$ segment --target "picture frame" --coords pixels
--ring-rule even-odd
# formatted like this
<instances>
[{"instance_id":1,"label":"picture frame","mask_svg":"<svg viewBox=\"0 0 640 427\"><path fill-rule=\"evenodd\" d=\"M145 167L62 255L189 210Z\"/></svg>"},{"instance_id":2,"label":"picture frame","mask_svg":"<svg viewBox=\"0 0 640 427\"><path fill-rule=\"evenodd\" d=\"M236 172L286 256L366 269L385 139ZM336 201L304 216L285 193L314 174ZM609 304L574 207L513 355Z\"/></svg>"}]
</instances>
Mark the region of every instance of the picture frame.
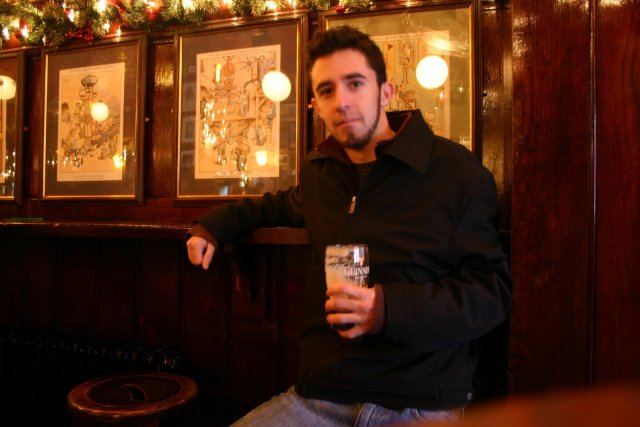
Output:
<instances>
[{"instance_id":1,"label":"picture frame","mask_svg":"<svg viewBox=\"0 0 640 427\"><path fill-rule=\"evenodd\" d=\"M25 61L24 54L19 52L0 53L0 202L5 202L22 204L23 150L24 71Z\"/></svg>"},{"instance_id":2,"label":"picture frame","mask_svg":"<svg viewBox=\"0 0 640 427\"><path fill-rule=\"evenodd\" d=\"M451 4L441 3L428 5L417 3L382 5L369 10L338 13L333 9L319 13L319 27L324 29L345 25L351 25L370 35L382 50L387 66L387 80L394 84L394 94L387 111L420 109L426 121L435 133L459 143L473 152L475 145L475 135L476 93L475 70L474 15L473 2L457 2Z\"/></svg>"},{"instance_id":3,"label":"picture frame","mask_svg":"<svg viewBox=\"0 0 640 427\"><path fill-rule=\"evenodd\" d=\"M42 54L44 67L44 131L42 151L42 200L94 199L99 200L128 200L142 202L142 187L143 147L145 112L144 106L147 42L146 34L141 33L97 41L90 44L78 43L54 50L44 50Z\"/></svg>"},{"instance_id":4,"label":"picture frame","mask_svg":"<svg viewBox=\"0 0 640 427\"><path fill-rule=\"evenodd\" d=\"M306 133L305 77L302 68L302 50L307 38L307 13L291 12L267 16L225 21L200 29L176 33L177 56L176 65L176 97L177 126L175 199L179 201L258 196L266 192L284 190L298 183L302 138ZM285 80L283 90L278 84L267 84L267 75ZM286 94L286 81L291 91Z\"/></svg>"}]
</instances>

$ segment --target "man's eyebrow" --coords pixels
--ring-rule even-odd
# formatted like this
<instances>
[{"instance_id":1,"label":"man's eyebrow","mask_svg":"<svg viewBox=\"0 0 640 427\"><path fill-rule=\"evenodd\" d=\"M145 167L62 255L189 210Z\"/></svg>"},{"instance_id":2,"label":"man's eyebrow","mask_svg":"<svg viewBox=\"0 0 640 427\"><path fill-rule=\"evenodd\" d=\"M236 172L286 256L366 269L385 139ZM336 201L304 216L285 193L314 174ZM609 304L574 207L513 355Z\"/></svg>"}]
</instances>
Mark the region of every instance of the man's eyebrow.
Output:
<instances>
[{"instance_id":1,"label":"man's eyebrow","mask_svg":"<svg viewBox=\"0 0 640 427\"><path fill-rule=\"evenodd\" d=\"M356 72L345 75L342 79L343 80L347 80L345 81L356 79L366 79L366 76L361 73ZM326 80L321 82L316 85L315 90L317 92L323 88L329 86L333 86L333 82L330 80Z\"/></svg>"},{"instance_id":2,"label":"man's eyebrow","mask_svg":"<svg viewBox=\"0 0 640 427\"><path fill-rule=\"evenodd\" d=\"M355 72L357 73L352 73L347 75L342 79L345 80L350 80L360 78L366 79L366 76L360 73Z\"/></svg>"},{"instance_id":3,"label":"man's eyebrow","mask_svg":"<svg viewBox=\"0 0 640 427\"><path fill-rule=\"evenodd\" d=\"M326 80L321 82L316 85L315 90L316 93L320 91L323 88L333 86L333 83L330 81L332 80Z\"/></svg>"}]
</instances>

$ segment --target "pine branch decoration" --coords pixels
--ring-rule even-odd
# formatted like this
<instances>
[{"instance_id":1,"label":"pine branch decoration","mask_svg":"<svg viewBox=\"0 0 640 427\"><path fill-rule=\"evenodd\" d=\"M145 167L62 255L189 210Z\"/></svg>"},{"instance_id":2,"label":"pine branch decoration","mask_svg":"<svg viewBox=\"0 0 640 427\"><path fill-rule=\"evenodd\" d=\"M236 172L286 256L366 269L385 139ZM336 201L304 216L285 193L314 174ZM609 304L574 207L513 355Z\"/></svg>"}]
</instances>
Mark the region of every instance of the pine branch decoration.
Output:
<instances>
[{"instance_id":1,"label":"pine branch decoration","mask_svg":"<svg viewBox=\"0 0 640 427\"><path fill-rule=\"evenodd\" d=\"M118 23L122 31L160 29L168 25L199 24L208 19L214 19L219 10L218 0L39 0L0 0L0 49L6 41L15 36L24 45L43 45L57 48L70 39L83 39L90 42L108 35L113 24ZM293 5L316 11L326 10L339 3L343 9L361 9L370 7L372 0L299 0L297 4L290 0L231 0L230 11L237 16L259 16L274 10L290 10Z\"/></svg>"}]
</instances>

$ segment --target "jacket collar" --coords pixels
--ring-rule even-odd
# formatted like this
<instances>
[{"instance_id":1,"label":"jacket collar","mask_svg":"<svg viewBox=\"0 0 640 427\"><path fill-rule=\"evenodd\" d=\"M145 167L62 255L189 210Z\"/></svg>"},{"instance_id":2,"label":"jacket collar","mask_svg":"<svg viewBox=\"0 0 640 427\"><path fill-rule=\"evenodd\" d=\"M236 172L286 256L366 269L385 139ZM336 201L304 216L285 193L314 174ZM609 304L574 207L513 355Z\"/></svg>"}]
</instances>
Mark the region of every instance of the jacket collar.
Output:
<instances>
[{"instance_id":1,"label":"jacket collar","mask_svg":"<svg viewBox=\"0 0 640 427\"><path fill-rule=\"evenodd\" d=\"M419 109L411 111L401 111L387 112L390 126L397 133L391 140L381 141L376 148L377 157L391 156L405 163L420 172L425 172L428 166L434 135L424 119ZM338 142L331 136L316 146L314 152L318 153L310 158L329 156L349 164L348 157Z\"/></svg>"}]
</instances>

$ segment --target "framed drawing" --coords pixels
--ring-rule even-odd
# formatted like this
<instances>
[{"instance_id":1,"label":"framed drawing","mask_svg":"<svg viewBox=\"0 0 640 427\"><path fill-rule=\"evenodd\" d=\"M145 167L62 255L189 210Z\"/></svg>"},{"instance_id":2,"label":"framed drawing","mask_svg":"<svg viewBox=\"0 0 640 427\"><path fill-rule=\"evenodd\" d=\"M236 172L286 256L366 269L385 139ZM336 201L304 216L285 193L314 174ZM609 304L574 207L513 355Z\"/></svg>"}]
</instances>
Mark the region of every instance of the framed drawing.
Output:
<instances>
[{"instance_id":1,"label":"framed drawing","mask_svg":"<svg viewBox=\"0 0 640 427\"><path fill-rule=\"evenodd\" d=\"M450 4L426 5L383 6L364 12L354 12L338 14L334 11L320 13L319 24L322 29L343 25L351 25L370 35L380 47L385 58L388 80L395 86L395 94L387 110L408 110L418 108L435 133L462 144L472 151L474 142L474 69L473 18L472 2Z\"/></svg>"},{"instance_id":2,"label":"framed drawing","mask_svg":"<svg viewBox=\"0 0 640 427\"><path fill-rule=\"evenodd\" d=\"M22 203L22 156L23 122L24 96L24 55L20 53L10 53L0 55L0 202L9 202Z\"/></svg>"},{"instance_id":3,"label":"framed drawing","mask_svg":"<svg viewBox=\"0 0 640 427\"><path fill-rule=\"evenodd\" d=\"M307 31L307 18L305 14L291 13L268 17L249 18L239 24L235 19L205 29L177 34L178 56L176 65L178 122L176 164L176 200L208 199L229 196L254 196L287 188L297 183L298 176L301 138L305 133L304 112L304 74L301 70L301 54Z\"/></svg>"},{"instance_id":4,"label":"framed drawing","mask_svg":"<svg viewBox=\"0 0 640 427\"><path fill-rule=\"evenodd\" d=\"M146 67L147 36L143 34L100 41L88 46L84 43L67 48L43 52L45 98L44 103L43 173L42 192L44 199L102 199L141 200L144 121L144 94Z\"/></svg>"}]
</instances>

